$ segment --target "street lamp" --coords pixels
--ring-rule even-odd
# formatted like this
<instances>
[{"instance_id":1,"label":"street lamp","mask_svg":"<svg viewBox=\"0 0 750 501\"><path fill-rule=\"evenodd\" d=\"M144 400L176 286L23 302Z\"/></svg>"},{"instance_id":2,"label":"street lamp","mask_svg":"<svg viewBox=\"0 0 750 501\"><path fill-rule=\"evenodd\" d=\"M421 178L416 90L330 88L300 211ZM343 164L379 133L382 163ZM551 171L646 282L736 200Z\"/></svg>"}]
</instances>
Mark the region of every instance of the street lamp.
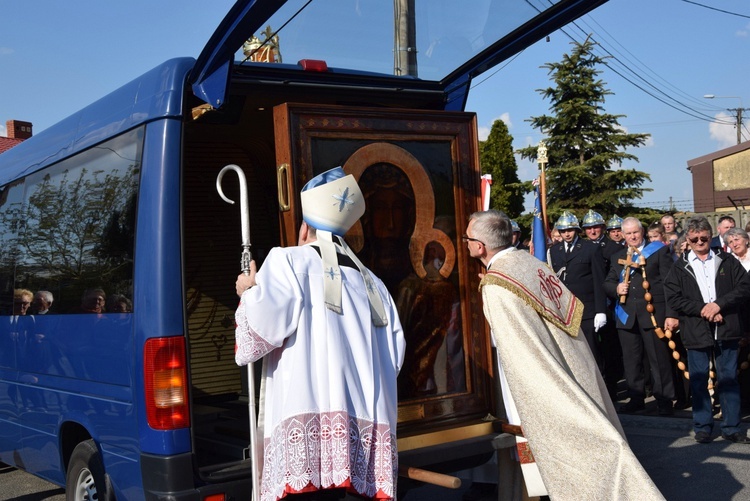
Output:
<instances>
[{"instance_id":1,"label":"street lamp","mask_svg":"<svg viewBox=\"0 0 750 501\"><path fill-rule=\"evenodd\" d=\"M742 126L742 112L745 110L750 111L743 108L742 101L741 97L737 96L718 96L711 94L705 94L703 97L707 99L721 98L725 98L738 99L740 103L739 108L730 108L727 110L735 113L736 126L737 134L737 144L740 144L742 141L742 134L741 130Z\"/></svg>"}]
</instances>

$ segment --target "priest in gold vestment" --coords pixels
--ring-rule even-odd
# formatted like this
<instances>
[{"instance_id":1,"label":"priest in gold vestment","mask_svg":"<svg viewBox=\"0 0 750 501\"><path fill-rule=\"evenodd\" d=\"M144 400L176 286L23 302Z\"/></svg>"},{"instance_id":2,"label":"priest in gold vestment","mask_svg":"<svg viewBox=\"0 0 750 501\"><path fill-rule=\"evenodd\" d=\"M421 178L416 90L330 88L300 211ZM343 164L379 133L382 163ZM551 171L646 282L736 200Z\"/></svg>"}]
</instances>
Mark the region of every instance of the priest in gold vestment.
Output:
<instances>
[{"instance_id":1,"label":"priest in gold vestment","mask_svg":"<svg viewBox=\"0 0 750 501\"><path fill-rule=\"evenodd\" d=\"M520 457L528 488L530 475L523 465L534 461L544 487L552 500L644 500L663 499L661 494L630 449L603 380L585 339L580 333L582 305L557 278L550 268L530 254L511 247L512 231L509 218L501 212L490 210L473 214L464 236L470 255L480 260L488 269L480 284L484 310L497 349L504 401L511 424L520 424L531 452Z\"/></svg>"}]
</instances>

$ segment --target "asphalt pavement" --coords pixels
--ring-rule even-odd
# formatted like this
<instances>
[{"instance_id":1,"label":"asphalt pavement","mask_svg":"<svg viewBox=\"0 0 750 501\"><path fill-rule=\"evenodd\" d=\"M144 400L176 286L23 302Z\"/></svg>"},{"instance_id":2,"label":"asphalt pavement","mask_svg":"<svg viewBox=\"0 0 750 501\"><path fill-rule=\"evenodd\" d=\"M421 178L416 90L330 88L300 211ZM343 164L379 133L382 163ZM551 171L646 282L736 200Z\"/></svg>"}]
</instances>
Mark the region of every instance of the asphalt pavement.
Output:
<instances>
[{"instance_id":1,"label":"asphalt pavement","mask_svg":"<svg viewBox=\"0 0 750 501\"><path fill-rule=\"evenodd\" d=\"M667 500L679 501L696 499L707 500L728 500L745 501L750 499L750 445L735 444L718 437L708 444L698 444L693 438L691 414L690 409L676 411L674 417L661 417L656 414L655 402L649 401L645 412L619 416L633 451ZM0 501L60 501L66 499L62 489L25 473L0 464ZM470 487L470 482L464 482L461 488L453 491L427 485L411 490L401 501L462 501L462 496ZM750 415L745 415L743 421L746 430L750 422ZM718 434L718 422L714 431Z\"/></svg>"},{"instance_id":2,"label":"asphalt pavement","mask_svg":"<svg viewBox=\"0 0 750 501\"><path fill-rule=\"evenodd\" d=\"M657 415L655 400L650 398L645 411L630 415L620 414L620 419L632 450L665 498L670 501L681 501L697 499L709 501L750 500L750 444L735 444L723 439L719 435L719 420L715 422L714 440L707 444L699 444L693 439L691 409L676 410L674 417L662 417ZM453 491L426 485L408 492L402 501L461 501L463 494L470 489L470 482L464 482L459 490ZM750 424L750 415L744 415L743 426L747 430ZM496 500L496 497L482 497L481 501Z\"/></svg>"}]
</instances>

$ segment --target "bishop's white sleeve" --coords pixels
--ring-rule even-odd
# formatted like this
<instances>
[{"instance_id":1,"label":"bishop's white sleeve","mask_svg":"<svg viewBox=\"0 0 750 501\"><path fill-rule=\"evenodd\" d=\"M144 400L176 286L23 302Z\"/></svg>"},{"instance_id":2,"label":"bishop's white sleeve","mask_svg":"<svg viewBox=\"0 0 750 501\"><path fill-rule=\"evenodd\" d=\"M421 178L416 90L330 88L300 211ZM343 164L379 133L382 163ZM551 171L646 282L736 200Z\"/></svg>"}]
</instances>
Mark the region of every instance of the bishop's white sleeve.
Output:
<instances>
[{"instance_id":1,"label":"bishop's white sleeve","mask_svg":"<svg viewBox=\"0 0 750 501\"><path fill-rule=\"evenodd\" d=\"M235 361L239 366L254 362L282 345L285 339L296 331L304 301L303 293L291 262L292 256L281 249L272 249L256 277L256 286L243 292L235 317L236 327L235 334L236 344Z\"/></svg>"}]
</instances>

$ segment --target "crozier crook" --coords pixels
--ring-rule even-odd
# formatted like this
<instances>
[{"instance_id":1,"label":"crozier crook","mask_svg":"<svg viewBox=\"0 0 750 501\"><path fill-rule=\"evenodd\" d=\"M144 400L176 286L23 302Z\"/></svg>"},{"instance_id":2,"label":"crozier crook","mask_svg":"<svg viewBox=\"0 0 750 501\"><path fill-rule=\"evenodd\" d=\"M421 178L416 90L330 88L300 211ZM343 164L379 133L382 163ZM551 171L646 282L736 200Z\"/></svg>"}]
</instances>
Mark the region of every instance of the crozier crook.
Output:
<instances>
[{"instance_id":1,"label":"crozier crook","mask_svg":"<svg viewBox=\"0 0 750 501\"><path fill-rule=\"evenodd\" d=\"M242 243L241 271L245 274L249 274L250 267L250 263L252 259L250 235L248 200L247 187L246 178L242 169L233 163L222 168L217 177L216 184L217 192L224 201L230 204L234 204L234 201L225 196L221 184L222 179L225 173L231 170L237 173L239 179L240 199L240 213L241 221Z\"/></svg>"},{"instance_id":2,"label":"crozier crook","mask_svg":"<svg viewBox=\"0 0 750 501\"><path fill-rule=\"evenodd\" d=\"M221 185L221 181L225 173L230 170L236 171L239 179L240 199L240 208L242 243L241 270L245 275L249 275L252 257L251 250L247 186L246 178L242 169L238 165L230 164L221 169L216 179L216 189L221 198L229 204L236 203L224 195ZM255 386L254 364L250 362L247 366L249 420L250 434L250 451L252 479L252 501L258 501L260 488L260 469L261 455L258 448Z\"/></svg>"}]
</instances>

